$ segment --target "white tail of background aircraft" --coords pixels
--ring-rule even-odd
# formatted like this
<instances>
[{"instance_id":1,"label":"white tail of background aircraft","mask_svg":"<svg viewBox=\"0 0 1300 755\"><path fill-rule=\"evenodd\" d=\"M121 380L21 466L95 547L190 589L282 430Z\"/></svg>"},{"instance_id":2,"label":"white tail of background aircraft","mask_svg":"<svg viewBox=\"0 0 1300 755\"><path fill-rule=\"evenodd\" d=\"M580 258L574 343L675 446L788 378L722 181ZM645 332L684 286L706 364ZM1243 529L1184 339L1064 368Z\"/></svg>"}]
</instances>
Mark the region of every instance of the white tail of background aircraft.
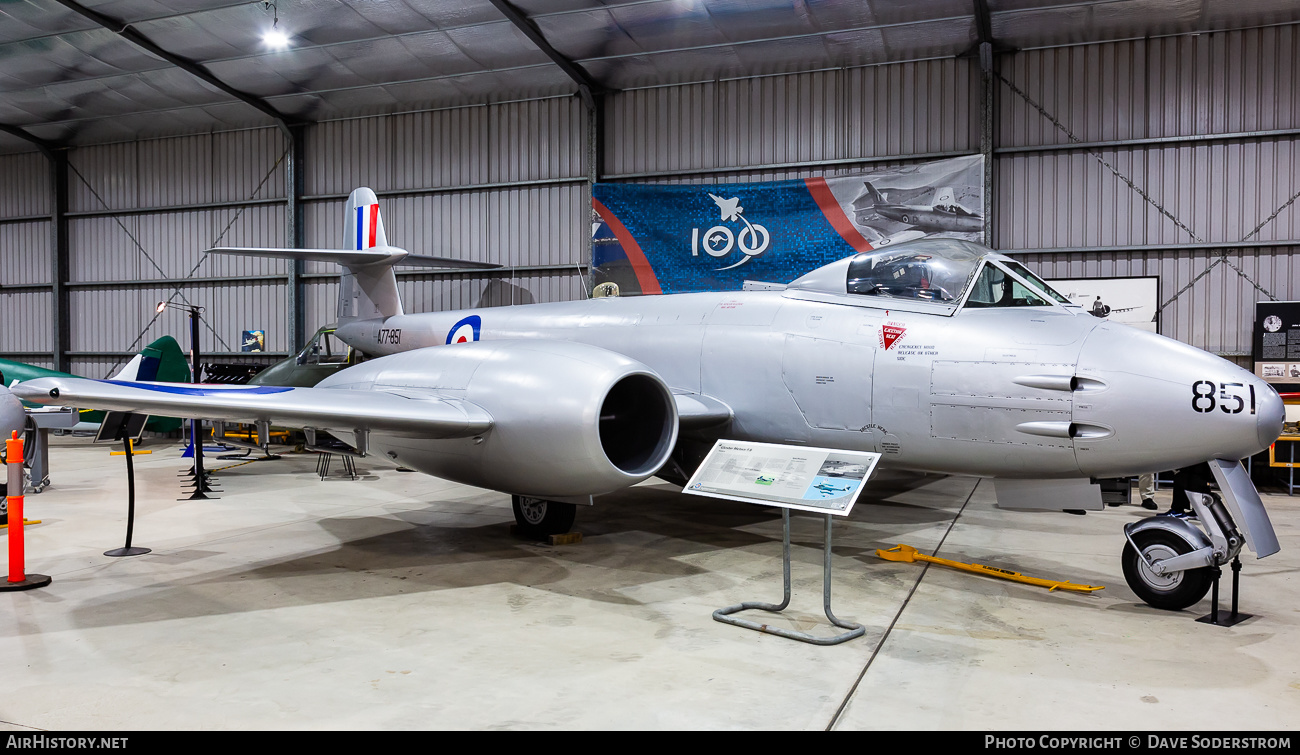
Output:
<instances>
[{"instance_id":1,"label":"white tail of background aircraft","mask_svg":"<svg viewBox=\"0 0 1300 755\"><path fill-rule=\"evenodd\" d=\"M450 258L409 254L406 250L388 244L376 194L371 189L362 187L354 190L348 198L344 221L344 237L350 249L310 249L219 247L207 251L213 253L331 262L342 265L345 270L340 282L337 317L340 326L358 320L378 319L404 314L393 269L393 265L404 265L443 268L464 268L485 269L501 266Z\"/></svg>"}]
</instances>

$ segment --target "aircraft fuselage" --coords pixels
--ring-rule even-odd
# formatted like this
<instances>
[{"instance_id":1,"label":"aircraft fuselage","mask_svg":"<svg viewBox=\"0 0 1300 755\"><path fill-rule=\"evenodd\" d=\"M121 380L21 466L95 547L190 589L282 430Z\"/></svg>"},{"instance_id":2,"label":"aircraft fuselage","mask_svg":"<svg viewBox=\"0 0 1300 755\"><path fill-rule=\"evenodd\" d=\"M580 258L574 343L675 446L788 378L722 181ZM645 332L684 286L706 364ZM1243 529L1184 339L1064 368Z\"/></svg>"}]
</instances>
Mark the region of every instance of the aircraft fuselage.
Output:
<instances>
[{"instance_id":1,"label":"aircraft fuselage","mask_svg":"<svg viewBox=\"0 0 1300 755\"><path fill-rule=\"evenodd\" d=\"M1225 360L1167 338L1093 318L1077 308L1047 307L963 309L949 315L800 299L778 292L727 292L603 299L397 316L345 324L337 335L355 348L377 356L474 340L539 339L574 341L609 349L646 364L674 390L711 396L731 406L735 418L723 432L728 438L880 452L887 466L914 470L1016 478L1114 477L1180 467L1212 458L1239 459L1268 446L1274 423L1280 426L1281 402L1272 388Z\"/></svg>"},{"instance_id":2,"label":"aircraft fuselage","mask_svg":"<svg viewBox=\"0 0 1300 755\"><path fill-rule=\"evenodd\" d=\"M932 232L981 232L983 228L983 218L973 215L964 215L923 207L914 207L902 205L876 205L872 210L879 216Z\"/></svg>"}]
</instances>

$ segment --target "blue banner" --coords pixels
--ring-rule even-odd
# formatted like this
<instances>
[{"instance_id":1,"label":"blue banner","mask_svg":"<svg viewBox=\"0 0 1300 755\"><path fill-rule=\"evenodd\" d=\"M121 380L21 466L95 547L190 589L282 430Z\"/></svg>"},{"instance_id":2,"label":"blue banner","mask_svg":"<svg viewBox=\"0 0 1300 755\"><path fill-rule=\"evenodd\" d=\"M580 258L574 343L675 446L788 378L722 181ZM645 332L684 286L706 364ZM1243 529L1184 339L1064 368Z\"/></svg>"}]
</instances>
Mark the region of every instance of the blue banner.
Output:
<instances>
[{"instance_id":1,"label":"blue banner","mask_svg":"<svg viewBox=\"0 0 1300 755\"><path fill-rule=\"evenodd\" d=\"M783 285L818 267L859 252L910 239L936 235L981 240L983 220L977 209L982 207L982 159L975 155L862 175L769 182L696 185L595 183L593 194L593 283L616 282L622 295L734 290L765 283Z\"/></svg>"}]
</instances>

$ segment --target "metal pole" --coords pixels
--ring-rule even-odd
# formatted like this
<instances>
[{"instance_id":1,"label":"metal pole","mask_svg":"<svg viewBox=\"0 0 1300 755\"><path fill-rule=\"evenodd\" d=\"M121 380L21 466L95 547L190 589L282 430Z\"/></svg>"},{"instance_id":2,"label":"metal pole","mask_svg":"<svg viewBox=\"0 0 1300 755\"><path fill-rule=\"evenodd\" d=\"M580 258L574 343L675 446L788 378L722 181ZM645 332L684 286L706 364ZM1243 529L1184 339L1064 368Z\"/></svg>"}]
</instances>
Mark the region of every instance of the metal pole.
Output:
<instances>
[{"instance_id":1,"label":"metal pole","mask_svg":"<svg viewBox=\"0 0 1300 755\"><path fill-rule=\"evenodd\" d=\"M1218 616L1219 612L1219 583L1221 574L1221 570L1217 565L1211 567L1213 576L1212 593L1212 609L1209 622L1211 624L1219 624Z\"/></svg>"},{"instance_id":2,"label":"metal pole","mask_svg":"<svg viewBox=\"0 0 1300 755\"><path fill-rule=\"evenodd\" d=\"M985 245L993 247L993 225L992 220L994 157L993 143L995 82L992 74L993 56L992 43L982 42L979 46L979 58L981 70L980 117L980 151L983 158L983 232Z\"/></svg>"},{"instance_id":3,"label":"metal pole","mask_svg":"<svg viewBox=\"0 0 1300 755\"><path fill-rule=\"evenodd\" d=\"M1239 577L1242 566L1239 557L1235 556L1231 566L1233 574L1231 612L1229 618L1229 623L1234 624L1239 620L1238 601Z\"/></svg>"},{"instance_id":4,"label":"metal pole","mask_svg":"<svg viewBox=\"0 0 1300 755\"><path fill-rule=\"evenodd\" d=\"M600 114L602 98L593 98L593 103L586 108L587 117L586 122L587 130L586 147L588 168L586 205L582 212L593 216L591 222L595 222L593 204L595 183L600 180L603 160L603 147L601 135L602 126ZM589 271L594 263L592 233L584 233L584 257ZM593 276L584 282L585 296L590 297L595 284Z\"/></svg>"},{"instance_id":5,"label":"metal pole","mask_svg":"<svg viewBox=\"0 0 1300 755\"><path fill-rule=\"evenodd\" d=\"M197 418L191 418L191 429L194 454L195 481L196 485L195 496L201 496L205 492L206 482L203 467L203 446L200 432L201 420ZM191 334L192 382L196 384L201 383L201 374L199 336L199 314L197 309L191 309L190 316Z\"/></svg>"},{"instance_id":6,"label":"metal pole","mask_svg":"<svg viewBox=\"0 0 1300 755\"><path fill-rule=\"evenodd\" d=\"M286 169L287 219L287 244L292 248L303 248L305 244L305 220L303 198L305 194L305 127L295 126L288 129L290 144ZM289 260L288 265L287 299L288 311L287 335L289 342L289 354L297 353L304 345L305 329L305 305L303 283L304 263L299 260Z\"/></svg>"},{"instance_id":7,"label":"metal pole","mask_svg":"<svg viewBox=\"0 0 1300 755\"><path fill-rule=\"evenodd\" d=\"M133 465L133 445L129 437L123 439L123 445L126 458L128 485L128 518L125 543L125 549L130 551L133 532L134 509L135 499L135 489Z\"/></svg>"},{"instance_id":8,"label":"metal pole","mask_svg":"<svg viewBox=\"0 0 1300 755\"><path fill-rule=\"evenodd\" d=\"M70 371L68 352L71 348L70 335L69 296L67 285L70 275L70 252L67 214L69 206L68 156L66 151L50 151L48 155L52 188L51 247L52 263L52 294L51 327L54 339L53 365L55 370L66 372Z\"/></svg>"},{"instance_id":9,"label":"metal pole","mask_svg":"<svg viewBox=\"0 0 1300 755\"><path fill-rule=\"evenodd\" d=\"M132 547L135 495L134 471L133 466L133 443L131 437L124 437L123 441L126 458L128 485L128 518L125 543L124 547L107 551L103 554L112 557L119 557L139 555L151 552L150 548ZM129 426L129 422L123 422L124 430Z\"/></svg>"},{"instance_id":10,"label":"metal pole","mask_svg":"<svg viewBox=\"0 0 1300 755\"><path fill-rule=\"evenodd\" d=\"M213 492L207 481L203 466L203 444L201 434L201 420L195 416L191 421L191 444L194 462L193 471L195 488L191 495L182 500L209 499L207 492ZM192 382L196 384L200 382L201 372L199 338L199 307L190 307L192 370Z\"/></svg>"},{"instance_id":11,"label":"metal pole","mask_svg":"<svg viewBox=\"0 0 1300 755\"><path fill-rule=\"evenodd\" d=\"M824 570L824 612L829 621L836 626L847 629L852 630L836 639L842 641L863 635L865 631L865 626L858 624L840 620L832 612L830 603L831 587L832 526L833 518L831 514L825 514Z\"/></svg>"},{"instance_id":12,"label":"metal pole","mask_svg":"<svg viewBox=\"0 0 1300 755\"><path fill-rule=\"evenodd\" d=\"M831 552L831 515L826 515L826 539L824 549L824 607L827 618L836 626L852 630L833 637L817 637L807 633L784 629L732 616L740 611L756 609L772 612L780 612L789 605L791 596L790 517L788 508L782 507L783 521L783 563L784 597L780 604L770 604L759 602L746 602L713 611L713 618L718 621L812 644L827 646L838 644L863 635L866 631L864 626L839 620L833 615L830 606Z\"/></svg>"}]
</instances>

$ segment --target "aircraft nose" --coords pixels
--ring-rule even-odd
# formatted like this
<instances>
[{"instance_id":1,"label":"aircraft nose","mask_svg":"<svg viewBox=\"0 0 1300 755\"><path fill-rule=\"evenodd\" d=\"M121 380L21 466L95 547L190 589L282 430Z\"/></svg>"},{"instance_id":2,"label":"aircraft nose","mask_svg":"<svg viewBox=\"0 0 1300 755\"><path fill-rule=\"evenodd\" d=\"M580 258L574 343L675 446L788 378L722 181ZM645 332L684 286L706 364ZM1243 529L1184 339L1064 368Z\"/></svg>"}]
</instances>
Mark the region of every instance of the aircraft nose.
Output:
<instances>
[{"instance_id":1,"label":"aircraft nose","mask_svg":"<svg viewBox=\"0 0 1300 755\"><path fill-rule=\"evenodd\" d=\"M1266 382L1258 378L1251 376L1255 386L1255 392L1259 399L1259 407L1257 419L1257 437L1262 448L1272 445L1277 438L1281 434L1285 418L1284 402L1275 390Z\"/></svg>"},{"instance_id":2,"label":"aircraft nose","mask_svg":"<svg viewBox=\"0 0 1300 755\"><path fill-rule=\"evenodd\" d=\"M1076 456L1083 471L1095 477L1116 477L1151 471L1175 469L1212 459L1244 459L1267 448L1282 430L1283 404L1275 390L1256 376L1219 357L1171 339L1123 325L1106 323L1094 329L1083 345L1076 372L1081 386L1074 394L1074 419L1079 433L1075 439Z\"/></svg>"}]
</instances>

